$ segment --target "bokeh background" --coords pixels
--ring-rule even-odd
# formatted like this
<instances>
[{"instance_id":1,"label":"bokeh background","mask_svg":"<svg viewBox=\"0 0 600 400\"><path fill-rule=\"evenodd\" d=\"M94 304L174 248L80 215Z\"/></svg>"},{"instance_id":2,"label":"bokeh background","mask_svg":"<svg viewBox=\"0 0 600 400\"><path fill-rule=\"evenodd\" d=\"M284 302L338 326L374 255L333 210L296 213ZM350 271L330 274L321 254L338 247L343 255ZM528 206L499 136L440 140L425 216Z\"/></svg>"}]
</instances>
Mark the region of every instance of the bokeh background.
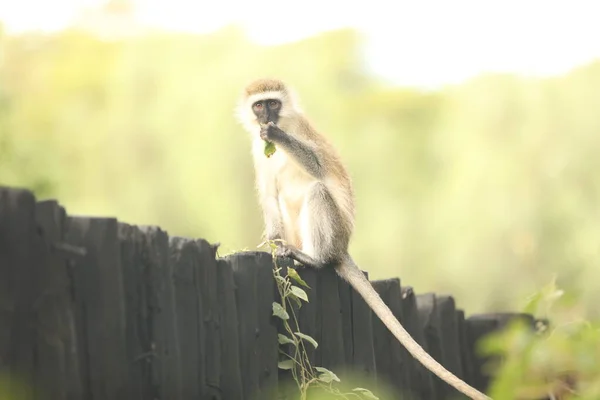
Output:
<instances>
[{"instance_id":1,"label":"bokeh background","mask_svg":"<svg viewBox=\"0 0 600 400\"><path fill-rule=\"evenodd\" d=\"M584 314L598 318L600 294L600 27L594 20L594 2L443 1L343 3L309 1L267 4L225 1L207 4L180 1L25 0L0 4L0 184L32 188L39 198L57 198L72 214L115 216L128 223L159 225L173 235L200 237L221 244L220 254L257 246L263 226L254 193L250 140L233 115L242 86L255 77L274 76L287 80L299 93L303 107L315 125L337 145L356 185L357 224L350 250L357 262L375 278L397 277L420 292L450 293L467 312L515 310L533 292L556 277L560 287L579 293Z\"/></svg>"}]
</instances>

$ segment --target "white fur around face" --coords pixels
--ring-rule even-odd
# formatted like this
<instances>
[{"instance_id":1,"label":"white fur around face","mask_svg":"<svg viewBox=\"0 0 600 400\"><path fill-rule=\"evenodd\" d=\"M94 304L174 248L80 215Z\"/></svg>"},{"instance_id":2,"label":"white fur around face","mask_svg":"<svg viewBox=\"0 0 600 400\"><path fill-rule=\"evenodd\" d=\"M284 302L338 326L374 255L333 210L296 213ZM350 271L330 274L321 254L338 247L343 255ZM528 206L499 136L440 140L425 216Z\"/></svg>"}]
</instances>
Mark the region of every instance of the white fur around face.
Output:
<instances>
[{"instance_id":1,"label":"white fur around face","mask_svg":"<svg viewBox=\"0 0 600 400\"><path fill-rule=\"evenodd\" d=\"M254 134L258 132L260 128L255 115L252 109L252 105L257 101L269 99L276 99L280 101L282 105L279 114L280 118L286 118L301 112L296 101L295 95L288 89L287 94L280 91L268 91L251 95L242 99L238 105L236 111L236 115L238 120L249 133Z\"/></svg>"}]
</instances>

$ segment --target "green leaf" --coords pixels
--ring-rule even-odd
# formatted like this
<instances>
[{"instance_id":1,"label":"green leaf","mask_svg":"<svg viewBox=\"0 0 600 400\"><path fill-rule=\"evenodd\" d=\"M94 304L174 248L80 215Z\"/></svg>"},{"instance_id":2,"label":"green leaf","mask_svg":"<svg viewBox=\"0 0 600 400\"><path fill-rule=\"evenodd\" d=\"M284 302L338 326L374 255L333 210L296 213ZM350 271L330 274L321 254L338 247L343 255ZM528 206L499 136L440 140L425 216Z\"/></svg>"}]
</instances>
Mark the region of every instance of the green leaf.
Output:
<instances>
[{"instance_id":1,"label":"green leaf","mask_svg":"<svg viewBox=\"0 0 600 400\"><path fill-rule=\"evenodd\" d=\"M275 277L277 281L283 284L286 284L286 279L279 275L276 275Z\"/></svg>"},{"instance_id":2,"label":"green leaf","mask_svg":"<svg viewBox=\"0 0 600 400\"><path fill-rule=\"evenodd\" d=\"M291 289L292 294L305 301L308 302L308 297L305 291L302 289L296 286L292 286Z\"/></svg>"},{"instance_id":3,"label":"green leaf","mask_svg":"<svg viewBox=\"0 0 600 400\"><path fill-rule=\"evenodd\" d=\"M309 289L310 289L310 287L299 275L297 271L293 268L287 267L287 272L288 276L295 280L297 283Z\"/></svg>"},{"instance_id":4,"label":"green leaf","mask_svg":"<svg viewBox=\"0 0 600 400\"><path fill-rule=\"evenodd\" d=\"M294 364L293 360L289 359L287 360L286 360L278 362L278 368L285 370L287 370L292 369L292 368Z\"/></svg>"},{"instance_id":5,"label":"green leaf","mask_svg":"<svg viewBox=\"0 0 600 400\"><path fill-rule=\"evenodd\" d=\"M340 382L340 380L335 373L325 368L321 367L315 367L316 370L322 374L317 378L321 381L326 383L330 383L333 381Z\"/></svg>"},{"instance_id":6,"label":"green leaf","mask_svg":"<svg viewBox=\"0 0 600 400\"><path fill-rule=\"evenodd\" d=\"M372 393L372 392L367 389L361 388L354 388L353 391L358 392L365 397L369 399L378 400L380 399Z\"/></svg>"},{"instance_id":7,"label":"green leaf","mask_svg":"<svg viewBox=\"0 0 600 400\"><path fill-rule=\"evenodd\" d=\"M299 337L305 340L310 342L313 345L315 349L318 347L318 344L315 339L314 339L310 336L302 333L300 332L295 332L294 334Z\"/></svg>"},{"instance_id":8,"label":"green leaf","mask_svg":"<svg viewBox=\"0 0 600 400\"><path fill-rule=\"evenodd\" d=\"M295 302L299 309L300 307L301 309L302 303L299 298L292 293L289 293L287 296L287 297Z\"/></svg>"},{"instance_id":9,"label":"green leaf","mask_svg":"<svg viewBox=\"0 0 600 400\"><path fill-rule=\"evenodd\" d=\"M273 310L273 315L278 317L284 320L288 320L289 319L289 315L285 310L279 303L273 302L272 306Z\"/></svg>"},{"instance_id":10,"label":"green leaf","mask_svg":"<svg viewBox=\"0 0 600 400\"><path fill-rule=\"evenodd\" d=\"M265 141L264 153L267 158L271 157L275 152L276 150L275 144L274 143L269 141Z\"/></svg>"},{"instance_id":11,"label":"green leaf","mask_svg":"<svg viewBox=\"0 0 600 400\"><path fill-rule=\"evenodd\" d=\"M281 334L278 334L278 340L279 344L291 344L295 345L295 343L293 340L286 336Z\"/></svg>"}]
</instances>

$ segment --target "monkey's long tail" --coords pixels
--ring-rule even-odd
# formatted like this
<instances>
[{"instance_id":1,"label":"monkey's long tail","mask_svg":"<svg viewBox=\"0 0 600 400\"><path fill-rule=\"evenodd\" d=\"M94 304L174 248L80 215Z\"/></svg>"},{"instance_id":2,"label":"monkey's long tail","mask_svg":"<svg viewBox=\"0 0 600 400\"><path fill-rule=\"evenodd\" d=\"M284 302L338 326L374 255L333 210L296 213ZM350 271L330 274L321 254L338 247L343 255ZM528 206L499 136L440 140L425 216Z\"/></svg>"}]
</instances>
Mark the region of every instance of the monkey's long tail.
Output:
<instances>
[{"instance_id":1,"label":"monkey's long tail","mask_svg":"<svg viewBox=\"0 0 600 400\"><path fill-rule=\"evenodd\" d=\"M338 275L352 286L363 298L370 307L391 332L409 352L413 357L447 383L470 398L476 400L491 400L491 398L472 387L446 369L427 353L410 335L399 322L387 305L386 305L359 268L354 262L349 254L344 261L336 269Z\"/></svg>"}]
</instances>

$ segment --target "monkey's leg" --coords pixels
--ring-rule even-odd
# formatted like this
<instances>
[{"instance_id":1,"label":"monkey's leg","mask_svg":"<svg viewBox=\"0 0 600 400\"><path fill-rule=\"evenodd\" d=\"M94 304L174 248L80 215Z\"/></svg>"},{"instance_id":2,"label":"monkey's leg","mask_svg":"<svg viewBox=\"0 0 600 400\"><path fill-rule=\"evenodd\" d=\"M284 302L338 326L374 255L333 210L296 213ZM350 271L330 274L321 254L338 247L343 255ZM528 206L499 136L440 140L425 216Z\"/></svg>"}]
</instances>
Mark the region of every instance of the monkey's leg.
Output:
<instances>
[{"instance_id":1,"label":"monkey's leg","mask_svg":"<svg viewBox=\"0 0 600 400\"><path fill-rule=\"evenodd\" d=\"M300 233L303 245L302 250L290 245L282 247L279 254L289 257L309 267L316 268L322 268L339 262L345 254L349 238L349 234L343 229L343 225L339 223L340 219L340 212L326 185L321 182L316 182L311 188L302 207L299 218L300 224Z\"/></svg>"},{"instance_id":2,"label":"monkey's leg","mask_svg":"<svg viewBox=\"0 0 600 400\"><path fill-rule=\"evenodd\" d=\"M272 196L264 197L263 204L263 215L265 223L265 236L266 240L284 239L283 225L279 205L276 197Z\"/></svg>"}]
</instances>

